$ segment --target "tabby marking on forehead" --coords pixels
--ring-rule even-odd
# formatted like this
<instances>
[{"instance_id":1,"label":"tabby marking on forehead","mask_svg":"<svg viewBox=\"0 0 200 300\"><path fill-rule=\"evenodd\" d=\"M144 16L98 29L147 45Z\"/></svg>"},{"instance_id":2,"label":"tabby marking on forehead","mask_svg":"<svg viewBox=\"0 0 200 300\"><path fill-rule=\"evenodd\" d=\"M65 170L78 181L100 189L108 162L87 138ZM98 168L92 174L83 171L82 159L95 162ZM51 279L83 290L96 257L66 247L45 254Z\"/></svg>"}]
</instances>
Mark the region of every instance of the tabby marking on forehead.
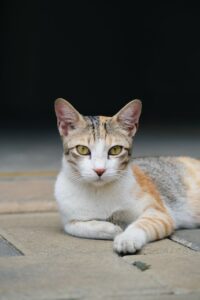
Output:
<instances>
[{"instance_id":1,"label":"tabby marking on forehead","mask_svg":"<svg viewBox=\"0 0 200 300\"><path fill-rule=\"evenodd\" d=\"M101 138L106 138L107 134L109 133L108 130L108 126L107 126L109 118L102 116L100 116L100 134Z\"/></svg>"},{"instance_id":2,"label":"tabby marking on forehead","mask_svg":"<svg viewBox=\"0 0 200 300\"><path fill-rule=\"evenodd\" d=\"M99 139L105 139L108 133L107 124L110 117L100 116L86 116L85 119L88 125L88 126L92 132L92 133L94 140Z\"/></svg>"},{"instance_id":3,"label":"tabby marking on forehead","mask_svg":"<svg viewBox=\"0 0 200 300\"><path fill-rule=\"evenodd\" d=\"M94 140L99 137L99 117L97 116L87 116L86 119L86 121L89 121L89 127L91 128L92 132L92 133Z\"/></svg>"}]
</instances>

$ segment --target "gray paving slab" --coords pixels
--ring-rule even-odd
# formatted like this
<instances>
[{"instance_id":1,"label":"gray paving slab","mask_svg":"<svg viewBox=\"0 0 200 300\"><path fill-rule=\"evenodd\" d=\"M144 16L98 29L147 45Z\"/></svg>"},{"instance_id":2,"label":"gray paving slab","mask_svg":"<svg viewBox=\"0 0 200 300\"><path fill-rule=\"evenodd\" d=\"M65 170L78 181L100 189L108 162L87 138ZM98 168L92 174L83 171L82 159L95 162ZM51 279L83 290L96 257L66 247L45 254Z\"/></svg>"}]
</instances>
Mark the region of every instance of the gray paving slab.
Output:
<instances>
[{"instance_id":1,"label":"gray paving slab","mask_svg":"<svg viewBox=\"0 0 200 300\"><path fill-rule=\"evenodd\" d=\"M183 245L196 251L200 251L200 229L193 229L191 230L179 230L174 233L170 238L174 241Z\"/></svg>"},{"instance_id":2,"label":"gray paving slab","mask_svg":"<svg viewBox=\"0 0 200 300\"><path fill-rule=\"evenodd\" d=\"M188 248L178 243L173 242L169 239L168 238L161 240L150 243L149 243L143 247L143 249L137 254L144 255L166 255L166 254L170 255L175 254L184 255L189 255L191 254L191 250Z\"/></svg>"},{"instance_id":3,"label":"gray paving slab","mask_svg":"<svg viewBox=\"0 0 200 300\"><path fill-rule=\"evenodd\" d=\"M35 175L34 171L29 173L17 173L15 179L11 176L3 177L1 172L0 175L0 214L5 213L14 213L51 211L56 211L56 203L54 197L54 189L56 174L54 176L48 176L47 177L48 173L41 173L39 172Z\"/></svg>"},{"instance_id":4,"label":"gray paving slab","mask_svg":"<svg viewBox=\"0 0 200 300\"><path fill-rule=\"evenodd\" d=\"M1 236L0 237L0 257L5 256L17 256L22 255L24 254L20 251L6 239Z\"/></svg>"},{"instance_id":5,"label":"gray paving slab","mask_svg":"<svg viewBox=\"0 0 200 300\"><path fill-rule=\"evenodd\" d=\"M199 300L200 298L200 294L186 294L176 295L172 293L173 294L161 295L138 295L135 297L131 296L127 296L124 298L123 299L117 296L115 296L108 299L115 300ZM103 300L103 298L100 299Z\"/></svg>"},{"instance_id":6,"label":"gray paving slab","mask_svg":"<svg viewBox=\"0 0 200 300\"><path fill-rule=\"evenodd\" d=\"M4 299L67 299L67 297L85 299L91 297L96 300L95 296L108 298L118 295L123 299L132 295L140 295L142 291L147 294L162 294L169 293L168 289L164 287L158 282L147 274L142 274L136 269L126 263L112 251L112 242L108 241L100 241L81 239L65 235L61 229L60 222L58 214L47 214L5 215L0 217L0 226L7 237L18 241L25 256L13 258L0 258L0 287Z\"/></svg>"},{"instance_id":7,"label":"gray paving slab","mask_svg":"<svg viewBox=\"0 0 200 300\"><path fill-rule=\"evenodd\" d=\"M126 256L122 258L132 265L136 260L146 264L150 266L147 270L141 273L147 273L158 280L162 284L172 290L174 294L181 294L198 293L200 296L200 253L192 251L190 255L181 255L177 254L167 255L149 255Z\"/></svg>"},{"instance_id":8,"label":"gray paving slab","mask_svg":"<svg viewBox=\"0 0 200 300\"><path fill-rule=\"evenodd\" d=\"M0 260L0 287L4 289L4 297L8 299L23 299L28 299L32 296L39 299L45 296L48 299L54 298L77 297L83 297L85 298L93 296L95 300L96 295L108 298L117 295L123 297L127 296L142 295L166 294L170 293L169 289L161 285L160 283L147 273L143 274L129 265L123 262L121 258L113 254L104 253L104 255L98 255L94 253L88 254L83 255L71 254L64 257L54 257L49 258L41 257L36 258L26 257L22 259L14 259Z\"/></svg>"},{"instance_id":9,"label":"gray paving slab","mask_svg":"<svg viewBox=\"0 0 200 300\"><path fill-rule=\"evenodd\" d=\"M73 299L132 299L145 300L170 299L175 300L184 299L200 299L200 254L169 240L165 240L149 244L140 254L124 257L117 256L112 250L112 241L91 240L76 238L63 233L58 213L37 213L33 214L0 215L0 234L23 252L24 256L0 257L0 283L1 299L5 300L20 299L54 300ZM151 269L142 272L132 264L136 259L151 265Z\"/></svg>"}]
</instances>

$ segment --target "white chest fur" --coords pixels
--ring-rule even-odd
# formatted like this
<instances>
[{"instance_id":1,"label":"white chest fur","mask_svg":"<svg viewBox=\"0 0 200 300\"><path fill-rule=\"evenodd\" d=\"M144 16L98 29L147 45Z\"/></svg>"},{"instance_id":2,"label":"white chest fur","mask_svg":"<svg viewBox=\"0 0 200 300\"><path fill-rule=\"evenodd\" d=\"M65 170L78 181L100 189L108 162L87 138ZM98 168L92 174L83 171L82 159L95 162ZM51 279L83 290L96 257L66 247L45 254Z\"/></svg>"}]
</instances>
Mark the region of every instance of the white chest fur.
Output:
<instances>
[{"instance_id":1,"label":"white chest fur","mask_svg":"<svg viewBox=\"0 0 200 300\"><path fill-rule=\"evenodd\" d=\"M121 211L129 211L129 218L130 216L130 211L134 220L139 213L141 201L139 204L135 196L137 193L138 187L132 174L128 172L127 175L118 182L111 183L104 186L96 187L81 183L76 183L70 180L65 172L66 171L61 171L57 179L55 189L55 195L62 217L64 224L71 220L107 220L113 213Z\"/></svg>"}]
</instances>

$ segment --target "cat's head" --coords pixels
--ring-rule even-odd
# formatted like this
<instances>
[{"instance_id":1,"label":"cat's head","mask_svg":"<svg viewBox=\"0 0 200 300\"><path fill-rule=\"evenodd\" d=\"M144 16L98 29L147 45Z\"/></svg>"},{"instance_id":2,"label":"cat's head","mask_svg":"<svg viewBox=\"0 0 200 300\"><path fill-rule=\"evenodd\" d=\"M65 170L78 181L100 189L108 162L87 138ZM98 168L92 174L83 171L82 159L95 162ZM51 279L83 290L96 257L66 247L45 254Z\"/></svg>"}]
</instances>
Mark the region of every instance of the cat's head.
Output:
<instances>
[{"instance_id":1,"label":"cat's head","mask_svg":"<svg viewBox=\"0 0 200 300\"><path fill-rule=\"evenodd\" d=\"M112 117L98 116L82 116L70 103L63 99L60 98L55 101L55 110L57 118L58 129L63 141L64 155L64 162L71 170L71 177L74 181L81 182L89 182L95 185L102 185L118 179L125 174L127 165L130 159L133 138L137 130L142 105L140 100L134 100L130 102L125 106L116 114Z\"/></svg>"}]
</instances>

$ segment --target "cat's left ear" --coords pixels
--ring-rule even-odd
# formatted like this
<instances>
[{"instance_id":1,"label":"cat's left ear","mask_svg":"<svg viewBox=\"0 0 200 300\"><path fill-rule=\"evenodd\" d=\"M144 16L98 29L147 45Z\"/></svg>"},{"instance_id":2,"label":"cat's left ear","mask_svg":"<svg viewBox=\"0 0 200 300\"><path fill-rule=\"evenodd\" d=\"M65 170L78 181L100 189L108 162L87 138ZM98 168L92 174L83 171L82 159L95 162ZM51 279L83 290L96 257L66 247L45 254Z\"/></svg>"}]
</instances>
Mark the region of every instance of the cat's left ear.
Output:
<instances>
[{"instance_id":1,"label":"cat's left ear","mask_svg":"<svg viewBox=\"0 0 200 300\"><path fill-rule=\"evenodd\" d=\"M121 126L128 132L129 136L134 136L137 130L142 109L142 103L140 100L136 99L130 102L126 105L113 117L113 121L118 123Z\"/></svg>"}]
</instances>

